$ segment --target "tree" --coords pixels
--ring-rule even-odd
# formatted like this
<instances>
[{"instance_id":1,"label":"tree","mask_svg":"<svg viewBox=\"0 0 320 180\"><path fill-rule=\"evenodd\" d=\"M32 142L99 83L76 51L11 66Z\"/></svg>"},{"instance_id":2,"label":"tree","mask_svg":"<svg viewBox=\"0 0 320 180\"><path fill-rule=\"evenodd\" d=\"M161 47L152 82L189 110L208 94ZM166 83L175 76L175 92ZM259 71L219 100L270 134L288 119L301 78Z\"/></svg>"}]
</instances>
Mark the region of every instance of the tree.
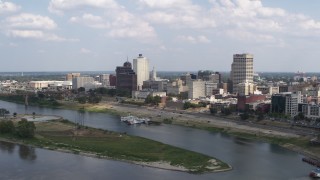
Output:
<instances>
[{"instance_id":1,"label":"tree","mask_svg":"<svg viewBox=\"0 0 320 180\"><path fill-rule=\"evenodd\" d=\"M184 111L185 110L191 108L192 104L191 102L185 102L183 106Z\"/></svg>"},{"instance_id":2,"label":"tree","mask_svg":"<svg viewBox=\"0 0 320 180\"><path fill-rule=\"evenodd\" d=\"M83 87L79 87L78 90L78 92L85 92L85 88Z\"/></svg>"},{"instance_id":3,"label":"tree","mask_svg":"<svg viewBox=\"0 0 320 180\"><path fill-rule=\"evenodd\" d=\"M227 116L231 114L232 113L230 108L222 108L221 111L221 113Z\"/></svg>"},{"instance_id":4,"label":"tree","mask_svg":"<svg viewBox=\"0 0 320 180\"><path fill-rule=\"evenodd\" d=\"M240 115L241 120L245 120L249 119L249 115L246 111L245 113L241 114Z\"/></svg>"},{"instance_id":5,"label":"tree","mask_svg":"<svg viewBox=\"0 0 320 180\"><path fill-rule=\"evenodd\" d=\"M13 122L10 120L6 121L0 121L0 133L3 134L8 133L12 133L16 130L15 129Z\"/></svg>"},{"instance_id":6,"label":"tree","mask_svg":"<svg viewBox=\"0 0 320 180\"><path fill-rule=\"evenodd\" d=\"M259 111L257 118L258 121L260 121L264 119L264 114L260 112Z\"/></svg>"},{"instance_id":7,"label":"tree","mask_svg":"<svg viewBox=\"0 0 320 180\"><path fill-rule=\"evenodd\" d=\"M153 101L153 97L154 96L148 95L145 100L145 103L148 104L152 103Z\"/></svg>"},{"instance_id":8,"label":"tree","mask_svg":"<svg viewBox=\"0 0 320 180\"><path fill-rule=\"evenodd\" d=\"M101 101L102 97L101 96L91 95L90 95L88 99L88 103L99 103Z\"/></svg>"},{"instance_id":9,"label":"tree","mask_svg":"<svg viewBox=\"0 0 320 180\"><path fill-rule=\"evenodd\" d=\"M11 113L6 109L4 108L0 108L0 116L4 117L9 114Z\"/></svg>"},{"instance_id":10,"label":"tree","mask_svg":"<svg viewBox=\"0 0 320 180\"><path fill-rule=\"evenodd\" d=\"M304 114L300 112L298 115L294 116L294 120L304 120L305 118Z\"/></svg>"},{"instance_id":11,"label":"tree","mask_svg":"<svg viewBox=\"0 0 320 180\"><path fill-rule=\"evenodd\" d=\"M159 96L154 96L154 97L150 95L149 94L145 100L145 103L148 104L158 105L161 101L161 97Z\"/></svg>"},{"instance_id":12,"label":"tree","mask_svg":"<svg viewBox=\"0 0 320 180\"><path fill-rule=\"evenodd\" d=\"M27 120L23 118L24 119L21 119L18 123L17 127L16 128L16 132L19 137L26 138L30 138L34 137L34 133L36 128L34 122L28 121Z\"/></svg>"},{"instance_id":13,"label":"tree","mask_svg":"<svg viewBox=\"0 0 320 180\"><path fill-rule=\"evenodd\" d=\"M85 104L87 100L87 97L83 96L79 97L78 96L77 101L81 104Z\"/></svg>"},{"instance_id":14,"label":"tree","mask_svg":"<svg viewBox=\"0 0 320 180\"><path fill-rule=\"evenodd\" d=\"M154 105L158 105L161 101L161 97L157 95L157 97L156 95L153 99L153 103Z\"/></svg>"},{"instance_id":15,"label":"tree","mask_svg":"<svg viewBox=\"0 0 320 180\"><path fill-rule=\"evenodd\" d=\"M214 115L217 113L217 109L212 107L210 109L210 113Z\"/></svg>"}]
</instances>

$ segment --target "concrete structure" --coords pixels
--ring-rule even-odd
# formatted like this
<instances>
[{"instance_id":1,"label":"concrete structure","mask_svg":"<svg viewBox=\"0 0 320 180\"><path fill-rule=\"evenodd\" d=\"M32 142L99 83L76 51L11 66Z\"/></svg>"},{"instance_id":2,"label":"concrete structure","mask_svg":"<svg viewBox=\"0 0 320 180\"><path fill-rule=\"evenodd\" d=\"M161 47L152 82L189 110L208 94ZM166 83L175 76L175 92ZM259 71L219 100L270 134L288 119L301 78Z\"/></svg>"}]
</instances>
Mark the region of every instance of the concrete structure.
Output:
<instances>
[{"instance_id":1,"label":"concrete structure","mask_svg":"<svg viewBox=\"0 0 320 180\"><path fill-rule=\"evenodd\" d=\"M200 70L199 72L198 70L198 79L202 79L204 81L209 81L215 83L221 83L221 74L219 72L215 72L208 70L202 71L204 70Z\"/></svg>"},{"instance_id":2,"label":"concrete structure","mask_svg":"<svg viewBox=\"0 0 320 180\"><path fill-rule=\"evenodd\" d=\"M254 89L254 84L252 83L246 82L241 83L237 84L237 87L238 95L242 96L251 95L249 94L254 94L255 88Z\"/></svg>"},{"instance_id":3,"label":"concrete structure","mask_svg":"<svg viewBox=\"0 0 320 180\"><path fill-rule=\"evenodd\" d=\"M298 113L298 104L302 102L301 96L301 92L294 93L288 92L284 93L274 94L271 99L271 112L274 113L279 113L288 115L291 117L293 117L297 115Z\"/></svg>"},{"instance_id":4,"label":"concrete structure","mask_svg":"<svg viewBox=\"0 0 320 180\"><path fill-rule=\"evenodd\" d=\"M183 85L183 81L181 80L177 80L173 82L167 84L167 93L170 94L177 95L181 93L182 92L187 92L189 88L188 87L188 86Z\"/></svg>"},{"instance_id":5,"label":"concrete structure","mask_svg":"<svg viewBox=\"0 0 320 180\"><path fill-rule=\"evenodd\" d=\"M94 79L93 77L84 76L82 77L76 77L72 79L72 89L77 89L81 87L84 87L86 91L87 90L94 88L95 88Z\"/></svg>"},{"instance_id":6,"label":"concrete structure","mask_svg":"<svg viewBox=\"0 0 320 180\"><path fill-rule=\"evenodd\" d=\"M209 96L213 95L213 90L218 89L218 83L217 83L210 81L205 81L205 96Z\"/></svg>"},{"instance_id":7,"label":"concrete structure","mask_svg":"<svg viewBox=\"0 0 320 180\"><path fill-rule=\"evenodd\" d=\"M185 74L181 76L180 77L181 81L182 79L182 84L183 86L187 85L188 87L188 84L192 81L197 79L197 75L188 73L186 74Z\"/></svg>"},{"instance_id":8,"label":"concrete structure","mask_svg":"<svg viewBox=\"0 0 320 180\"><path fill-rule=\"evenodd\" d=\"M144 81L143 84L142 89L149 89L155 91L167 91L167 85L168 81L164 80L147 80L149 81Z\"/></svg>"},{"instance_id":9,"label":"concrete structure","mask_svg":"<svg viewBox=\"0 0 320 180\"><path fill-rule=\"evenodd\" d=\"M80 77L80 73L70 73L66 75L66 81L72 81L73 78Z\"/></svg>"},{"instance_id":10,"label":"concrete structure","mask_svg":"<svg viewBox=\"0 0 320 180\"><path fill-rule=\"evenodd\" d=\"M308 97L307 100L308 103L314 102L315 104L319 104L320 100L320 88L318 87L308 87L310 88L306 88L303 93L304 94Z\"/></svg>"},{"instance_id":11,"label":"concrete structure","mask_svg":"<svg viewBox=\"0 0 320 180\"><path fill-rule=\"evenodd\" d=\"M299 104L299 112L303 113L305 117L312 119L319 119L320 117L320 106L319 104L315 104L313 103L311 104Z\"/></svg>"},{"instance_id":12,"label":"concrete structure","mask_svg":"<svg viewBox=\"0 0 320 180\"><path fill-rule=\"evenodd\" d=\"M188 85L189 89L188 94L188 98L190 99L194 99L202 97L205 97L205 81L199 80L192 80L194 81L190 81Z\"/></svg>"},{"instance_id":13,"label":"concrete structure","mask_svg":"<svg viewBox=\"0 0 320 180\"><path fill-rule=\"evenodd\" d=\"M132 67L131 63L127 61L121 66L116 67L116 88L119 89L129 91L129 92L137 90L137 76L133 70Z\"/></svg>"},{"instance_id":14,"label":"concrete structure","mask_svg":"<svg viewBox=\"0 0 320 180\"><path fill-rule=\"evenodd\" d=\"M230 75L233 86L233 93L238 93L238 86L236 86L240 83L248 82L249 83L253 83L253 55L249 54L234 54L233 57L233 62L231 66L231 73Z\"/></svg>"},{"instance_id":15,"label":"concrete structure","mask_svg":"<svg viewBox=\"0 0 320 180\"><path fill-rule=\"evenodd\" d=\"M142 54L138 54L140 55L135 59L133 59L133 69L137 76L137 86L138 90L140 90L142 89L143 81L149 80L149 60L145 57L142 56Z\"/></svg>"},{"instance_id":16,"label":"concrete structure","mask_svg":"<svg viewBox=\"0 0 320 180\"><path fill-rule=\"evenodd\" d=\"M157 81L161 79L157 77L157 74L156 69L154 66L153 68L150 75L150 80Z\"/></svg>"},{"instance_id":17,"label":"concrete structure","mask_svg":"<svg viewBox=\"0 0 320 180\"><path fill-rule=\"evenodd\" d=\"M102 83L102 86L107 87L111 86L110 85L110 74L102 74L100 75L99 76L99 82Z\"/></svg>"}]
</instances>

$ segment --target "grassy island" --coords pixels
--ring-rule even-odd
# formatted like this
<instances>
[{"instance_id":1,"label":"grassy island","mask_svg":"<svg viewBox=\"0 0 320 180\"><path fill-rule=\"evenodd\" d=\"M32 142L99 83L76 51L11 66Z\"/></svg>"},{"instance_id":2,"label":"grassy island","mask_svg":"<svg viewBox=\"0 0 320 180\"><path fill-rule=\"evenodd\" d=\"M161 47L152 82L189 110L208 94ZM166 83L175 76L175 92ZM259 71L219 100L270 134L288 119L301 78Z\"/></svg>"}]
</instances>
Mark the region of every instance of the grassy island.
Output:
<instances>
[{"instance_id":1,"label":"grassy island","mask_svg":"<svg viewBox=\"0 0 320 180\"><path fill-rule=\"evenodd\" d=\"M27 138L25 139L19 138L13 135L1 134L2 140L8 140L13 142L27 144L48 149L55 150L90 156L124 161L142 165L172 170L185 171L195 173L211 172L229 170L230 166L214 158L198 153L182 149L144 138L128 135L123 133L119 133L103 130L86 127L76 128L74 124L66 120L51 120L53 121L39 122L35 122L36 129L34 138Z\"/></svg>"}]
</instances>

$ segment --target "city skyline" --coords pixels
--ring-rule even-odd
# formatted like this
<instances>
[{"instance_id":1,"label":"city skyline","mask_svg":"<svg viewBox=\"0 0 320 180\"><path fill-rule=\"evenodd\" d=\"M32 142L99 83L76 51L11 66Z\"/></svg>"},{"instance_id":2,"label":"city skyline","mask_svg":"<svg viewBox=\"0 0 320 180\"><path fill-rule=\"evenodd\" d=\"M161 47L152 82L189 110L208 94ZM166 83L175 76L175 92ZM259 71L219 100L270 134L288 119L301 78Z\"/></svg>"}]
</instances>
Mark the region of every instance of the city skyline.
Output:
<instances>
[{"instance_id":1,"label":"city skyline","mask_svg":"<svg viewBox=\"0 0 320 180\"><path fill-rule=\"evenodd\" d=\"M234 54L250 53L255 56L254 71L259 72L294 72L298 71L311 72L318 72L317 67L320 63L317 59L320 55L317 47L320 35L320 15L317 11L320 6L320 2L314 0L307 2L300 0L284 0L280 2L276 0L210 0L201 2L189 0L164 1L148 0L125 1L103 0L96 1L92 0L45 0L40 2L32 0L27 2L15 0L0 0L0 58L2 63L0 72L58 71L113 71L126 60L127 55L131 62L139 53L149 58L150 68L154 66L160 71L193 71L209 69L216 71L229 72Z\"/></svg>"}]
</instances>

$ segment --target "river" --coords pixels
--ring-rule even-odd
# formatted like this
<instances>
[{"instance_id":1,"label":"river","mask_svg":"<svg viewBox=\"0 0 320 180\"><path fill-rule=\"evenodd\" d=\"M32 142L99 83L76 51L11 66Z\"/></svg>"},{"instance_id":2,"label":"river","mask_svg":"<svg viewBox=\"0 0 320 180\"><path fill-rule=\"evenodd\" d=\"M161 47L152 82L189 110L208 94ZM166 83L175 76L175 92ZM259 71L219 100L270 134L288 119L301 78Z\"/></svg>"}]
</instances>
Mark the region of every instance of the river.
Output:
<instances>
[{"instance_id":1,"label":"river","mask_svg":"<svg viewBox=\"0 0 320 180\"><path fill-rule=\"evenodd\" d=\"M272 144L239 138L220 133L216 133L185 127L171 125L149 126L129 126L121 122L118 117L102 113L94 113L86 112L83 117L86 125L93 127L120 132L125 132L131 135L139 136L151 139L186 149L206 154L217 158L231 165L234 169L226 172L214 173L209 173L197 175L180 172L164 170L140 166L122 162L100 159L30 147L26 146L0 142L0 179L43 179L47 180L60 179L80 179L154 179L191 180L195 179L199 180L214 179L260 180L281 179L310 179L307 174L315 168L301 161L302 155ZM24 105L0 101L0 108L7 108L11 113L16 112L19 114L26 112L47 115L57 115L73 121L80 116L77 111L45 108L39 107L29 107L26 111Z\"/></svg>"}]
</instances>

